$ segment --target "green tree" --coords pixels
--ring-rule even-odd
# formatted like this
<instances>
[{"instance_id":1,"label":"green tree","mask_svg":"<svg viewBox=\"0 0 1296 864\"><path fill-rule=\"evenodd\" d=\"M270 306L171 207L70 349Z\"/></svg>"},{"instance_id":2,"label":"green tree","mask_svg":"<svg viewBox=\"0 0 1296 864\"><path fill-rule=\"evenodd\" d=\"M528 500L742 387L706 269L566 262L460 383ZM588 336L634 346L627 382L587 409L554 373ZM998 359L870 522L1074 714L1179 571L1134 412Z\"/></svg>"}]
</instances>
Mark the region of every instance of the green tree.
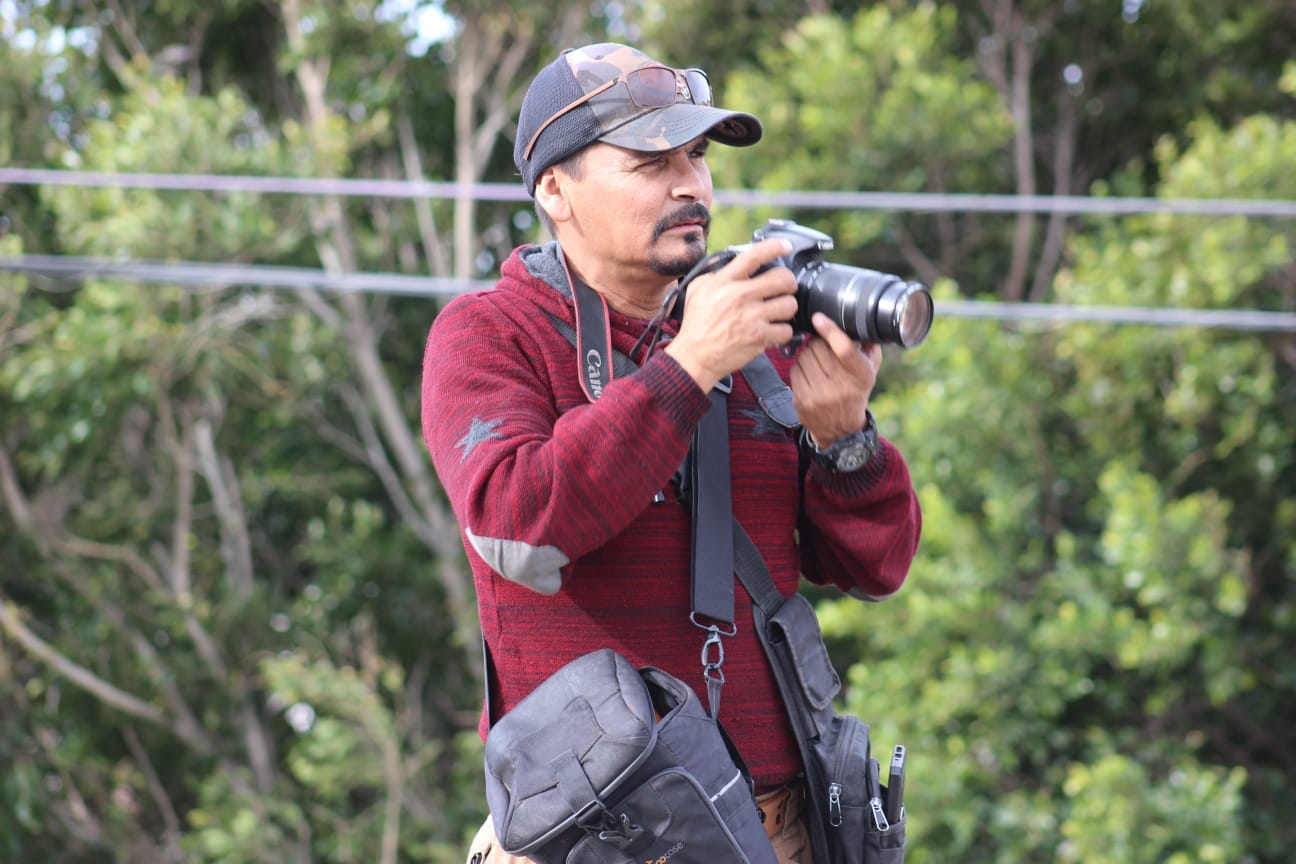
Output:
<instances>
[{"instance_id":1,"label":"green tree","mask_svg":"<svg viewBox=\"0 0 1296 864\"><path fill-rule=\"evenodd\" d=\"M760 145L717 159L716 176L720 186L774 190L886 189L901 192L941 192L970 188L992 188L1002 147L1011 135L1011 125L990 85L976 81L974 65L951 53L957 22L954 10L926 2L897 13L881 5L847 20L825 16L806 18L759 54L760 68L736 72L725 88L727 102L739 106L757 106L767 131ZM751 216L786 216L807 222L834 236L840 251L835 260L892 271L900 268L930 281L961 271L960 259L973 253L967 241L968 223L953 214L920 217L862 211L790 213L762 208L754 213L721 213L717 239L734 243L751 233ZM915 223L923 219L942 221L940 247L923 251L915 240Z\"/></svg>"},{"instance_id":2,"label":"green tree","mask_svg":"<svg viewBox=\"0 0 1296 864\"><path fill-rule=\"evenodd\" d=\"M1075 324L1062 330L944 321L919 351L903 359L923 384L888 394L876 409L906 444L927 516L924 546L909 586L888 611L840 601L823 607L824 625L846 656L864 658L851 667L848 705L880 721L875 730L881 741L904 739L910 746L914 860L1283 861L1293 839L1279 802L1290 799L1292 752L1283 731L1296 694L1283 654L1293 635L1292 586L1296 474L1293 464L1293 336ZM1282 223L1156 215L1105 223L1073 241L1074 264L1057 280L1056 295L1065 302L1294 310L1291 229ZM1296 126L1259 115L1228 128L1200 121L1182 150L1169 137L1159 149L1159 194L1171 198L1228 195L1287 199L1296 194L1284 165L1296 155Z\"/></svg>"}]
</instances>

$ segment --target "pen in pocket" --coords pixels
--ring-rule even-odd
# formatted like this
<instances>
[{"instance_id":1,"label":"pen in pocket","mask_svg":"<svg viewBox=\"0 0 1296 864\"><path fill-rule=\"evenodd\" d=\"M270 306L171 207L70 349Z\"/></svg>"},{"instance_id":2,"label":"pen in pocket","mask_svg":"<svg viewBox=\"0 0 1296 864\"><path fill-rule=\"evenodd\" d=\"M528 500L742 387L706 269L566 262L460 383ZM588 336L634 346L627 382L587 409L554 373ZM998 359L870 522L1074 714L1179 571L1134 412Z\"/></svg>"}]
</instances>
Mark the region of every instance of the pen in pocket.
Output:
<instances>
[{"instance_id":1,"label":"pen in pocket","mask_svg":"<svg viewBox=\"0 0 1296 864\"><path fill-rule=\"evenodd\" d=\"M905 767L906 749L904 745L896 745L893 751L889 770L885 814L891 824L899 822L903 815L903 801L905 781Z\"/></svg>"}]
</instances>

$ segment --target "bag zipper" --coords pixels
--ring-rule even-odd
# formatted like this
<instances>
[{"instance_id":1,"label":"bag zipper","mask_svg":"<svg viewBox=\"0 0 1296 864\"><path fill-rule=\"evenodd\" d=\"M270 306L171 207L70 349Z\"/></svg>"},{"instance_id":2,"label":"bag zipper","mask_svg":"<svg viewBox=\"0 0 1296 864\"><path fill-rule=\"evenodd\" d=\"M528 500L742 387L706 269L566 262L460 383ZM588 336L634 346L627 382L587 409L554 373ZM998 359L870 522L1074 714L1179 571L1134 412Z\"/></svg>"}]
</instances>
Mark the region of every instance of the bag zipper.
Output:
<instances>
[{"instance_id":1,"label":"bag zipper","mask_svg":"<svg viewBox=\"0 0 1296 864\"><path fill-rule=\"evenodd\" d=\"M844 740L839 739L834 761L834 766L828 789L828 805L829 825L835 828L842 826L844 819L841 804L842 785L838 780L844 772L844 763L852 752L859 725L857 720L853 722L847 721L847 735L843 736Z\"/></svg>"}]
</instances>

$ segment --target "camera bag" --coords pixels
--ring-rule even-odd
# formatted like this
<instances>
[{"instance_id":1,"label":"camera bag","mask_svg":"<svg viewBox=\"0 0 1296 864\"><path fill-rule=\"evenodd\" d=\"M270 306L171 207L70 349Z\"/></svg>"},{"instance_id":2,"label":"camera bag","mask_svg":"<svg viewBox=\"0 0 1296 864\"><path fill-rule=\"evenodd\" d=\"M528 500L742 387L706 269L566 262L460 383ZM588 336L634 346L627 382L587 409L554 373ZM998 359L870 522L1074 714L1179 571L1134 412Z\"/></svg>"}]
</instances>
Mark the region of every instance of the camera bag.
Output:
<instances>
[{"instance_id":1,"label":"camera bag","mask_svg":"<svg viewBox=\"0 0 1296 864\"><path fill-rule=\"evenodd\" d=\"M669 860L674 864L777 864L755 804L751 782L741 758L689 686L654 666L636 670L623 656L607 648L578 657L548 678L495 724L486 741L486 791L498 841L504 850L546 864L623 864Z\"/></svg>"}]
</instances>

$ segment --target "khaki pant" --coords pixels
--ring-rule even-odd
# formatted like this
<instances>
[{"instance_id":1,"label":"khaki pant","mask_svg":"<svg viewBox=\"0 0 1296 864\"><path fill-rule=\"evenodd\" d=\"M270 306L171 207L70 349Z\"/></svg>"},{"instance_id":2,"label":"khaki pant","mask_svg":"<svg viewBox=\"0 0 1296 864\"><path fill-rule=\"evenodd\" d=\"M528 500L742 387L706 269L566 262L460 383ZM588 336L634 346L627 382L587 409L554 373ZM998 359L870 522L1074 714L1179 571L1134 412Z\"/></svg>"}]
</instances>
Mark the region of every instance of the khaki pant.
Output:
<instances>
[{"instance_id":1,"label":"khaki pant","mask_svg":"<svg viewBox=\"0 0 1296 864\"><path fill-rule=\"evenodd\" d=\"M780 864L813 864L808 833L804 819L804 786L797 782L757 797L757 804L763 815L763 821ZM467 864L531 864L531 859L506 853L498 844L491 819L487 817L470 846Z\"/></svg>"}]
</instances>

